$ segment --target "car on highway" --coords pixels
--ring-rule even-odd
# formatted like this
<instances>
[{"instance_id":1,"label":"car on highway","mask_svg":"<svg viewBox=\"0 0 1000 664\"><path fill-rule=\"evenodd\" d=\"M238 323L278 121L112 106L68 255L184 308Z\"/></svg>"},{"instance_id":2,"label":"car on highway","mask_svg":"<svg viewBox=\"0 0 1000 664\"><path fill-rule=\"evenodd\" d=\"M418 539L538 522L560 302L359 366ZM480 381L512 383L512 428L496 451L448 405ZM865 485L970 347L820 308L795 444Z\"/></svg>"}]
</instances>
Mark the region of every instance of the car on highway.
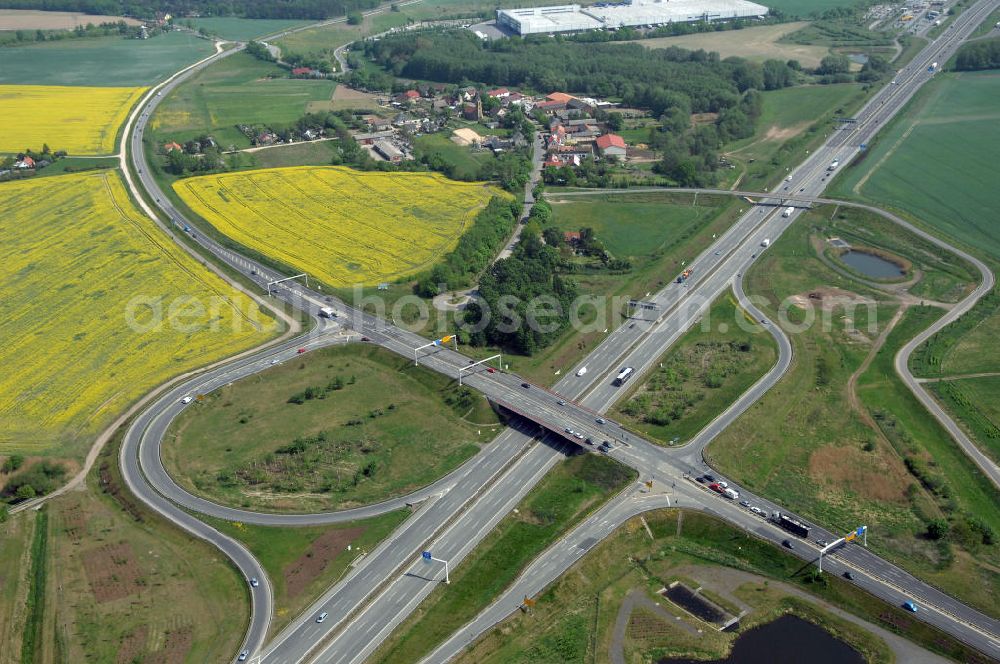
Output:
<instances>
[{"instance_id":1,"label":"car on highway","mask_svg":"<svg viewBox=\"0 0 1000 664\"><path fill-rule=\"evenodd\" d=\"M573 429L566 427L565 429L564 427L564 432L570 435L574 434L573 433Z\"/></svg>"},{"instance_id":2,"label":"car on highway","mask_svg":"<svg viewBox=\"0 0 1000 664\"><path fill-rule=\"evenodd\" d=\"M275 358L270 361L271 366L272 365L275 365L279 363L279 359Z\"/></svg>"},{"instance_id":3,"label":"car on highway","mask_svg":"<svg viewBox=\"0 0 1000 664\"><path fill-rule=\"evenodd\" d=\"M821 547L825 547L829 544L827 540L823 539L816 539L816 544Z\"/></svg>"},{"instance_id":4,"label":"car on highway","mask_svg":"<svg viewBox=\"0 0 1000 664\"><path fill-rule=\"evenodd\" d=\"M905 601L902 606L907 610L914 613L918 612L918 606L912 601Z\"/></svg>"},{"instance_id":5,"label":"car on highway","mask_svg":"<svg viewBox=\"0 0 1000 664\"><path fill-rule=\"evenodd\" d=\"M594 444L593 439L589 437L587 437L585 441L586 444L589 445L593 446Z\"/></svg>"},{"instance_id":6,"label":"car on highway","mask_svg":"<svg viewBox=\"0 0 1000 664\"><path fill-rule=\"evenodd\" d=\"M370 338L366 336L362 336L361 339L362 342L370 342L371 340Z\"/></svg>"},{"instance_id":7,"label":"car on highway","mask_svg":"<svg viewBox=\"0 0 1000 664\"><path fill-rule=\"evenodd\" d=\"M749 508L751 506L750 505L749 501L745 500L744 500L739 503L741 506Z\"/></svg>"},{"instance_id":8,"label":"car on highway","mask_svg":"<svg viewBox=\"0 0 1000 664\"><path fill-rule=\"evenodd\" d=\"M488 373L492 374L496 372L496 369L492 367L488 367L487 370Z\"/></svg>"},{"instance_id":9,"label":"car on highway","mask_svg":"<svg viewBox=\"0 0 1000 664\"><path fill-rule=\"evenodd\" d=\"M306 348L302 347L297 350L297 354L301 354L306 352Z\"/></svg>"},{"instance_id":10,"label":"car on highway","mask_svg":"<svg viewBox=\"0 0 1000 664\"><path fill-rule=\"evenodd\" d=\"M566 401L561 399L557 402L559 406L566 406Z\"/></svg>"},{"instance_id":11,"label":"car on highway","mask_svg":"<svg viewBox=\"0 0 1000 664\"><path fill-rule=\"evenodd\" d=\"M325 612L321 612L317 617L315 621L317 623L323 623L326 619L329 613Z\"/></svg>"},{"instance_id":12,"label":"car on highway","mask_svg":"<svg viewBox=\"0 0 1000 664\"><path fill-rule=\"evenodd\" d=\"M849 580L853 580L854 576L852 572L848 570L843 573L844 578Z\"/></svg>"},{"instance_id":13,"label":"car on highway","mask_svg":"<svg viewBox=\"0 0 1000 664\"><path fill-rule=\"evenodd\" d=\"M704 473L704 478L709 482L714 482L717 480L716 479L713 474L709 473Z\"/></svg>"},{"instance_id":14,"label":"car on highway","mask_svg":"<svg viewBox=\"0 0 1000 664\"><path fill-rule=\"evenodd\" d=\"M585 367L581 367L576 373L576 377L580 377L586 374L587 372L587 367L583 366Z\"/></svg>"},{"instance_id":15,"label":"car on highway","mask_svg":"<svg viewBox=\"0 0 1000 664\"><path fill-rule=\"evenodd\" d=\"M248 650L244 650L239 653L237 660L239 662L246 661L249 655L249 651Z\"/></svg>"},{"instance_id":16,"label":"car on highway","mask_svg":"<svg viewBox=\"0 0 1000 664\"><path fill-rule=\"evenodd\" d=\"M725 481L719 481L718 483L720 487L724 489L729 487L728 483Z\"/></svg>"},{"instance_id":17,"label":"car on highway","mask_svg":"<svg viewBox=\"0 0 1000 664\"><path fill-rule=\"evenodd\" d=\"M253 587L257 587L261 584L259 584L259 580L255 577L251 577L250 581L250 585Z\"/></svg>"},{"instance_id":18,"label":"car on highway","mask_svg":"<svg viewBox=\"0 0 1000 664\"><path fill-rule=\"evenodd\" d=\"M788 539L784 539L782 543L783 546L791 550L795 549L794 548L794 543Z\"/></svg>"},{"instance_id":19,"label":"car on highway","mask_svg":"<svg viewBox=\"0 0 1000 664\"><path fill-rule=\"evenodd\" d=\"M716 251L714 255L718 256L719 254L720 256L721 251Z\"/></svg>"},{"instance_id":20,"label":"car on highway","mask_svg":"<svg viewBox=\"0 0 1000 664\"><path fill-rule=\"evenodd\" d=\"M584 437L581 433L577 432L574 431L572 435L573 435L574 438L582 440Z\"/></svg>"},{"instance_id":21,"label":"car on highway","mask_svg":"<svg viewBox=\"0 0 1000 664\"><path fill-rule=\"evenodd\" d=\"M597 417L595 420L596 423L601 425L606 424L606 420L602 417Z\"/></svg>"},{"instance_id":22,"label":"car on highway","mask_svg":"<svg viewBox=\"0 0 1000 664\"><path fill-rule=\"evenodd\" d=\"M522 382L521 385L522 388L528 389L530 388L530 384L526 382Z\"/></svg>"},{"instance_id":23,"label":"car on highway","mask_svg":"<svg viewBox=\"0 0 1000 664\"><path fill-rule=\"evenodd\" d=\"M180 400L181 405L182 404L189 404L193 399L194 398L189 395L184 397Z\"/></svg>"},{"instance_id":24,"label":"car on highway","mask_svg":"<svg viewBox=\"0 0 1000 664\"><path fill-rule=\"evenodd\" d=\"M764 511L760 508L756 506L752 506L749 508L752 513L759 515L764 515Z\"/></svg>"}]
</instances>

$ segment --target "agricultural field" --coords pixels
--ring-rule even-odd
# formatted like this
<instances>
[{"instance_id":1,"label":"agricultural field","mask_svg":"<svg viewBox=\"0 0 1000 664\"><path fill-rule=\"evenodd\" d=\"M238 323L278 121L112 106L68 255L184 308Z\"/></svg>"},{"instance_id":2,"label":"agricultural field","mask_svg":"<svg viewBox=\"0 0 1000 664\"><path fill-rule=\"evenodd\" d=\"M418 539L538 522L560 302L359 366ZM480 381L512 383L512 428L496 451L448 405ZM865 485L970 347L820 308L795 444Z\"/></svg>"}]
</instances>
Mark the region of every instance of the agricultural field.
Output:
<instances>
[{"instance_id":1,"label":"agricultural field","mask_svg":"<svg viewBox=\"0 0 1000 664\"><path fill-rule=\"evenodd\" d=\"M0 108L5 108L3 129L0 133L0 152L17 152L28 148L40 152L44 143L53 150L64 150L72 155L93 155L114 153L118 129L124 122L129 112L145 91L145 88L73 87L18 85L0 85Z\"/></svg>"},{"instance_id":2,"label":"agricultural field","mask_svg":"<svg viewBox=\"0 0 1000 664\"><path fill-rule=\"evenodd\" d=\"M176 141L181 143L200 134L212 134L224 148L250 146L249 140L236 128L237 124L291 123L305 114L310 103L330 100L336 85L332 80L288 79L288 71L272 63L260 61L245 53L235 53L202 70L174 90L155 111L150 123L153 143Z\"/></svg>"},{"instance_id":3,"label":"agricultural field","mask_svg":"<svg viewBox=\"0 0 1000 664\"><path fill-rule=\"evenodd\" d=\"M254 251L338 288L399 280L427 268L453 247L479 211L499 190L483 184L455 182L433 173L402 173L362 172L343 167L297 167L203 176L178 181L172 186L182 200L223 234Z\"/></svg>"},{"instance_id":4,"label":"agricultural field","mask_svg":"<svg viewBox=\"0 0 1000 664\"><path fill-rule=\"evenodd\" d=\"M42 663L46 662L223 661L236 651L248 618L245 584L221 552L167 524L128 497L117 474L117 441L103 451L84 488L50 500L42 512L25 511L0 526L4 542L0 546L0 557L4 562L0 625L8 596L23 605L0 635L4 662ZM6 556L6 541L8 534L23 546L32 542L31 555Z\"/></svg>"},{"instance_id":5,"label":"agricultural field","mask_svg":"<svg viewBox=\"0 0 1000 664\"><path fill-rule=\"evenodd\" d=\"M736 303L731 293L727 292L714 303L700 324L690 330L660 358L659 365L634 385L614 406L614 416L627 426L664 444L683 444L696 434L773 366L777 358L776 348L772 337Z\"/></svg>"},{"instance_id":6,"label":"agricultural field","mask_svg":"<svg viewBox=\"0 0 1000 664\"><path fill-rule=\"evenodd\" d=\"M276 321L259 310L256 302L232 289L174 245L134 208L117 173L105 172L12 182L0 185L0 233L5 238L0 250L0 284L6 294L0 304L0 334L5 339L0 356L6 370L0 378L0 454L15 452L79 456L103 427L135 399L166 379L266 341L279 331Z\"/></svg>"},{"instance_id":7,"label":"agricultural field","mask_svg":"<svg viewBox=\"0 0 1000 664\"><path fill-rule=\"evenodd\" d=\"M789 613L815 624L862 654L867 662L916 662L925 654L913 644L947 654L960 661L972 654L924 623L909 618L901 608L889 606L866 592L833 576L812 583L812 567L774 546L711 516L691 511L657 510L626 522L535 598L531 612L516 611L473 643L454 660L459 664L533 664L537 662L657 662L666 657L690 658L682 661L726 662L734 639L747 630ZM701 589L701 594L730 612L745 611L738 629L721 631L691 615L657 593L674 580ZM778 656L773 661L799 661Z\"/></svg>"},{"instance_id":8,"label":"agricultural field","mask_svg":"<svg viewBox=\"0 0 1000 664\"><path fill-rule=\"evenodd\" d=\"M189 490L228 505L270 511L326 511L373 503L423 487L459 466L499 431L498 418L482 395L453 385L449 380L385 350L367 345L321 349L216 391L178 417L168 433L162 457L169 472Z\"/></svg>"},{"instance_id":9,"label":"agricultural field","mask_svg":"<svg viewBox=\"0 0 1000 664\"><path fill-rule=\"evenodd\" d=\"M809 68L817 67L823 57L829 54L829 49L822 46L803 45L779 42L780 39L804 27L808 23L802 22L794 22L746 28L735 31L712 32L671 37L661 37L636 41L647 48L662 48L675 47L693 50L702 49L709 52L717 52L723 58L735 56L746 58L753 61L762 61L767 59L796 60L804 67Z\"/></svg>"},{"instance_id":10,"label":"agricultural field","mask_svg":"<svg viewBox=\"0 0 1000 664\"><path fill-rule=\"evenodd\" d=\"M794 357L791 369L765 396L708 446L707 455L713 466L742 484L815 521L827 524L866 523L881 536L869 546L898 564L989 612L996 611L987 595L1000 591L1000 577L993 571L1000 558L996 545L980 541L977 535L936 542L922 535L931 519L945 519L966 532L977 519L996 533L1000 519L991 504L997 494L895 375L891 360L900 346L945 311L945 306L923 306L903 289L888 285L876 288L830 266L823 251L826 238L840 234L849 223L857 234L865 230L864 219L829 221L830 210L813 211L787 231L748 272L748 294L766 299L763 309L790 331ZM917 263L918 251L901 255Z\"/></svg>"},{"instance_id":11,"label":"agricultural field","mask_svg":"<svg viewBox=\"0 0 1000 664\"><path fill-rule=\"evenodd\" d=\"M213 43L187 32L175 31L146 40L126 39L115 37L56 41L4 48L0 64L0 84L137 87L153 85L187 65L198 61L214 52Z\"/></svg>"},{"instance_id":12,"label":"agricultural field","mask_svg":"<svg viewBox=\"0 0 1000 664\"><path fill-rule=\"evenodd\" d=\"M15 30L68 30L89 24L99 25L103 23L114 23L123 22L133 25L140 25L141 21L131 18L106 15L86 14L74 12L8 9L0 9L0 31Z\"/></svg>"},{"instance_id":13,"label":"agricultural field","mask_svg":"<svg viewBox=\"0 0 1000 664\"><path fill-rule=\"evenodd\" d=\"M927 84L899 117L878 139L862 160L853 162L834 183L833 193L863 198L906 211L928 227L994 261L1000 261L1000 236L995 223L995 155L1000 153L1000 111L995 104L1000 92L1000 72L964 72L942 74ZM927 174L927 164L936 164L933 174Z\"/></svg>"}]
</instances>

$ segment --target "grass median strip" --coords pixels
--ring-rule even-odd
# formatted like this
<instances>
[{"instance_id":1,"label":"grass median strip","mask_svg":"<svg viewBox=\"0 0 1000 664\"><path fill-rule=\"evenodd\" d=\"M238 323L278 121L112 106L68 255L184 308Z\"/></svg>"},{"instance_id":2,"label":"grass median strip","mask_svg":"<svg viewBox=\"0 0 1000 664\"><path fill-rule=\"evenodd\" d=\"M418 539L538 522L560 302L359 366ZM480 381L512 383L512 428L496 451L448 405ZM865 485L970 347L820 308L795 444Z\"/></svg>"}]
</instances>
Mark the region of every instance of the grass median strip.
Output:
<instances>
[{"instance_id":1,"label":"grass median strip","mask_svg":"<svg viewBox=\"0 0 1000 664\"><path fill-rule=\"evenodd\" d=\"M559 537L637 476L633 471L603 456L583 454L564 461L547 475L518 506L515 512L507 516L451 575L451 583L435 590L374 654L371 661L381 663L417 661L493 601L500 592L511 583L528 563Z\"/></svg>"}]
</instances>

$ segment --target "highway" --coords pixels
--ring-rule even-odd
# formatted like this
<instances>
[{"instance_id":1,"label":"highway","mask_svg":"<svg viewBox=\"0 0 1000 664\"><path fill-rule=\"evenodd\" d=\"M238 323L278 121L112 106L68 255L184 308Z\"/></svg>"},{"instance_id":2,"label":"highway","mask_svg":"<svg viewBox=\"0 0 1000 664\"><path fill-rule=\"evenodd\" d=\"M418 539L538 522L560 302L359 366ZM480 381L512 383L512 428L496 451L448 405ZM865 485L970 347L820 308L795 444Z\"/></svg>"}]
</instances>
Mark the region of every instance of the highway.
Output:
<instances>
[{"instance_id":1,"label":"highway","mask_svg":"<svg viewBox=\"0 0 1000 664\"><path fill-rule=\"evenodd\" d=\"M392 576L424 545L459 556L477 540L473 533L485 534L562 454L558 442L531 443L535 430L506 431L488 448L495 456L480 455L468 466L421 497L428 503L386 545L372 555L324 600L339 603L337 616L356 618L344 626L334 619L319 626L307 612L265 653L269 661L299 661L308 654L312 645L338 632L320 656L320 661L357 661L361 652L377 644L433 585L418 576ZM687 457L671 458L667 451L635 438L612 422L600 426L594 416L611 405L617 393L605 378L622 364L623 350L629 350L625 360L642 372L689 326L703 308L753 261L763 238L775 239L798 216L782 217L777 207L756 206L693 263L695 274L685 285L671 284L654 298L663 314L658 319L618 327L585 362L592 368L584 378L570 373L551 391L521 386L519 378L505 373L489 374L482 370L467 377L466 382L512 410L557 432L567 425L596 439L626 440L612 454L639 469L655 469L665 477L694 470L695 447L683 448ZM828 161L840 157L844 163L890 114L899 108L926 77L912 64L910 75L877 94L859 114L856 128L838 133L824 147L793 172L791 184L806 194L817 194L825 184ZM122 466L130 472L129 484L139 497L192 532L219 545L246 573L259 573L259 565L235 544L180 510L145 482L139 466L142 433L167 425L177 405L177 399L191 388L187 383L169 392L140 417L145 426L130 429L132 444L122 449ZM278 297L314 314L322 304L331 303L341 309L345 323L374 341L407 357L426 340L327 299L296 284L281 290ZM178 229L188 224L148 175L141 146L142 133L153 107L186 76L169 81L139 112L128 152L143 184ZM222 260L261 285L282 276L196 233L191 237ZM246 644L251 651L259 649L270 613L270 592L265 583L254 595L254 617ZM420 362L452 377L469 361L456 352L442 349ZM298 344L308 343L313 347L346 339L337 326L317 329L308 342L289 342L276 352L292 353ZM239 367L227 381L268 368L274 349ZM984 5L995 6L996 0L971 8L956 21L955 33ZM928 56L942 60L952 42L938 40L927 49L939 48ZM741 401L750 404L770 385L757 384ZM736 407L712 423L721 429L738 414ZM303 515L246 517L273 519L279 524ZM381 593L362 608L362 601L376 588ZM932 589L914 587L933 600ZM987 621L983 630L996 632L995 624ZM156 476L156 461L150 464L151 480ZM415 580L410 588L402 587L402 579ZM561 396L578 403L558 404ZM323 599L313 609L327 608ZM962 629L952 626L951 633L962 634ZM983 636L965 636L982 643ZM704 501L722 500L710 494ZM310 518L343 518L306 515Z\"/></svg>"}]
</instances>

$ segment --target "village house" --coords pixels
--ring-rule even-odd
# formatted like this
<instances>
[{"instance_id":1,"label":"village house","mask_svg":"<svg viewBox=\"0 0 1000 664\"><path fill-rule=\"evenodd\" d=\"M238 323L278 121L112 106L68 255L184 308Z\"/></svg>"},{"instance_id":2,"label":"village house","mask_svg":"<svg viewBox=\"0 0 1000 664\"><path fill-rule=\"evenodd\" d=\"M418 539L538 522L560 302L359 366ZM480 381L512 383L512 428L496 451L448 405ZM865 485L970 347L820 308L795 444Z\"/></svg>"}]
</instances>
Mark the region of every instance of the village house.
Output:
<instances>
[{"instance_id":1,"label":"village house","mask_svg":"<svg viewBox=\"0 0 1000 664\"><path fill-rule=\"evenodd\" d=\"M623 158L627 156L627 147L624 140L621 136L610 133L598 137L594 142L595 149L604 157L616 157Z\"/></svg>"},{"instance_id":2,"label":"village house","mask_svg":"<svg viewBox=\"0 0 1000 664\"><path fill-rule=\"evenodd\" d=\"M181 145L173 141L171 141L164 144L164 152L168 153L175 151L184 151Z\"/></svg>"}]
</instances>

